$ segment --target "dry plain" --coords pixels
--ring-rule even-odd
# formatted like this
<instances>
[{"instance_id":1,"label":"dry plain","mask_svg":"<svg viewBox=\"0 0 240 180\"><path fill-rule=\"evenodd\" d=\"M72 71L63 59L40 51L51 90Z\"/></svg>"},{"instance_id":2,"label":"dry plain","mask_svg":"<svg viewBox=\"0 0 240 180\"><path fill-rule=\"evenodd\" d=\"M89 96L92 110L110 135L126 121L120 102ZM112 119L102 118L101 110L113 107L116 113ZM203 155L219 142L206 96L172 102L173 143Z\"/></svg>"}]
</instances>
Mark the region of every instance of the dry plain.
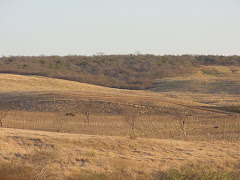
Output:
<instances>
[{"instance_id":1,"label":"dry plain","mask_svg":"<svg viewBox=\"0 0 240 180\"><path fill-rule=\"evenodd\" d=\"M154 179L154 172L180 168L186 166L197 167L202 166L215 170L222 169L229 172L234 171L240 172L240 148L239 83L239 71L234 71L234 74L222 67L203 67L205 71L200 71L191 77L163 79L150 91L142 91L108 88L76 82L43 77L5 74L0 74L0 93L1 111L3 126L0 130L1 137L0 156L2 164L10 164L16 166L23 163L25 168L30 168L32 173L28 179L85 179L94 177L83 176L80 174L102 173L111 175L111 179ZM218 90L219 82L235 83L228 85L221 91L214 93L206 86L213 87L213 82ZM209 68L216 68L220 74L211 74ZM27 174L16 172L16 177L8 177L13 179ZM180 126L184 120L184 129ZM189 87L187 90L178 87ZM175 83L185 83L184 86ZM227 86L233 88L228 90Z\"/></svg>"}]
</instances>

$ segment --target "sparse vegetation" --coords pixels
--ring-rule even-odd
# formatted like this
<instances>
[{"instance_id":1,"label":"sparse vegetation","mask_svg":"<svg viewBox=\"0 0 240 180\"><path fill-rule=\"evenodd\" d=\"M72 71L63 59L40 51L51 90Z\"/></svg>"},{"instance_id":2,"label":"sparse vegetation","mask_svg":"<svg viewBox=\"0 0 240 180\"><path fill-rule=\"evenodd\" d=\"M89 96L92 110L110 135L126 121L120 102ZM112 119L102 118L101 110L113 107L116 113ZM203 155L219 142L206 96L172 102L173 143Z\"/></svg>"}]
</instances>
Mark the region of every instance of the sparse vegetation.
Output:
<instances>
[{"instance_id":1,"label":"sparse vegetation","mask_svg":"<svg viewBox=\"0 0 240 180\"><path fill-rule=\"evenodd\" d=\"M0 139L2 143L0 157L14 173L5 177L12 179L55 179L59 178L70 179L105 179L130 180L149 179L153 180L164 179L233 179L239 176L239 160L238 156L240 135L240 120L238 114L239 103L237 95L227 94L204 94L186 92L182 93L178 92L156 93L145 91L133 91L107 88L74 82L40 77L8 75L1 74L0 79L1 84L0 93L2 104L6 104L11 111L4 118L4 127L10 128L2 128L0 132ZM212 168L199 169L193 166L200 163ZM205 76L210 77L212 72L215 78L219 78L215 71L211 71ZM193 164L192 168L182 168L188 163ZM222 72L230 68L215 67ZM16 129L42 130L40 131L29 131ZM7 108L2 108L4 116ZM56 63L60 66L62 61Z\"/></svg>"}]
</instances>

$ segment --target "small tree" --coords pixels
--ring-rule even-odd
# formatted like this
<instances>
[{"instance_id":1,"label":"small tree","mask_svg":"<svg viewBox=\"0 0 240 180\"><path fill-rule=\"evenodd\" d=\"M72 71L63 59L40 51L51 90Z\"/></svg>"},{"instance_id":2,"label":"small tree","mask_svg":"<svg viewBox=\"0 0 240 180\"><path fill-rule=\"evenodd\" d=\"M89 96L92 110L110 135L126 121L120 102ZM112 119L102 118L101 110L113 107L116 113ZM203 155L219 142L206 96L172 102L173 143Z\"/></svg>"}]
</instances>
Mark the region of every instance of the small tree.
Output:
<instances>
[{"instance_id":1,"label":"small tree","mask_svg":"<svg viewBox=\"0 0 240 180\"><path fill-rule=\"evenodd\" d=\"M187 135L185 127L186 126L186 122L188 118L188 117L192 116L193 112L191 109L187 109L189 110L176 110L175 115L175 116L177 120L180 125L181 130L182 129L184 136L185 136Z\"/></svg>"},{"instance_id":2,"label":"small tree","mask_svg":"<svg viewBox=\"0 0 240 180\"><path fill-rule=\"evenodd\" d=\"M79 111L80 111L82 115L86 117L88 124L90 121L90 115L94 110L94 105L90 102L83 102L81 103L76 107L78 112Z\"/></svg>"},{"instance_id":3,"label":"small tree","mask_svg":"<svg viewBox=\"0 0 240 180\"><path fill-rule=\"evenodd\" d=\"M2 128L3 124L2 120L7 116L8 110L6 107L1 107L0 112L0 125Z\"/></svg>"},{"instance_id":4,"label":"small tree","mask_svg":"<svg viewBox=\"0 0 240 180\"><path fill-rule=\"evenodd\" d=\"M136 132L135 134L136 125L137 117L139 113L134 109L132 108L126 108L124 111L124 118L125 122L129 125L130 129L130 133L129 135L131 139L136 139Z\"/></svg>"}]
</instances>

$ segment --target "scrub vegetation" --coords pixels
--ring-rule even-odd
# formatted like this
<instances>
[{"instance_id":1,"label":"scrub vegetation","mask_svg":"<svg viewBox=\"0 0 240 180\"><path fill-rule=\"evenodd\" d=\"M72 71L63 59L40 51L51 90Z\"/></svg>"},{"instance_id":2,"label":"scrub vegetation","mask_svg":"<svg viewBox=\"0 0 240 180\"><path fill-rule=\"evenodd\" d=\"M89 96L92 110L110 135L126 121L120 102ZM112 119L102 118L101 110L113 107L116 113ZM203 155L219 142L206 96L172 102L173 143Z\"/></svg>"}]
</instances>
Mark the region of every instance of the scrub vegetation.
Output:
<instances>
[{"instance_id":1,"label":"scrub vegetation","mask_svg":"<svg viewBox=\"0 0 240 180\"><path fill-rule=\"evenodd\" d=\"M1 57L0 60L0 72L5 73L10 73L26 75L38 75L64 79L110 87L126 89L144 89L151 88L156 83L158 79L168 77L176 77L189 75L196 71L194 70L201 65L240 66L240 56L197 56L189 55L177 56L167 55L163 56L147 55L97 55L95 56L63 56L65 57L57 56L23 56ZM203 70L205 74L214 74L217 76L221 74L214 70ZM233 68L233 72L238 71Z\"/></svg>"}]
</instances>

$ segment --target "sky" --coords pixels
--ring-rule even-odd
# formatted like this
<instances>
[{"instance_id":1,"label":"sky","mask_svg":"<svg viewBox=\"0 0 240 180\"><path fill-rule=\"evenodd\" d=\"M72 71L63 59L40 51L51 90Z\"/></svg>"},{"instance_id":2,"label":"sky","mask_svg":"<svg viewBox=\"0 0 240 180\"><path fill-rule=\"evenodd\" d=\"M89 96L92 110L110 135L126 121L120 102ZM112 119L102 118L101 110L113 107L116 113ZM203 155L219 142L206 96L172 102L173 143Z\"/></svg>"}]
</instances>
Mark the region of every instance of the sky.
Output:
<instances>
[{"instance_id":1,"label":"sky","mask_svg":"<svg viewBox=\"0 0 240 180\"><path fill-rule=\"evenodd\" d=\"M106 54L133 54L138 51L144 54L149 54L164 55L168 54L179 55L185 54L222 55L240 55L240 0L0 0L0 56L15 56L22 55L27 56L50 55L93 55L99 52Z\"/></svg>"}]
</instances>

